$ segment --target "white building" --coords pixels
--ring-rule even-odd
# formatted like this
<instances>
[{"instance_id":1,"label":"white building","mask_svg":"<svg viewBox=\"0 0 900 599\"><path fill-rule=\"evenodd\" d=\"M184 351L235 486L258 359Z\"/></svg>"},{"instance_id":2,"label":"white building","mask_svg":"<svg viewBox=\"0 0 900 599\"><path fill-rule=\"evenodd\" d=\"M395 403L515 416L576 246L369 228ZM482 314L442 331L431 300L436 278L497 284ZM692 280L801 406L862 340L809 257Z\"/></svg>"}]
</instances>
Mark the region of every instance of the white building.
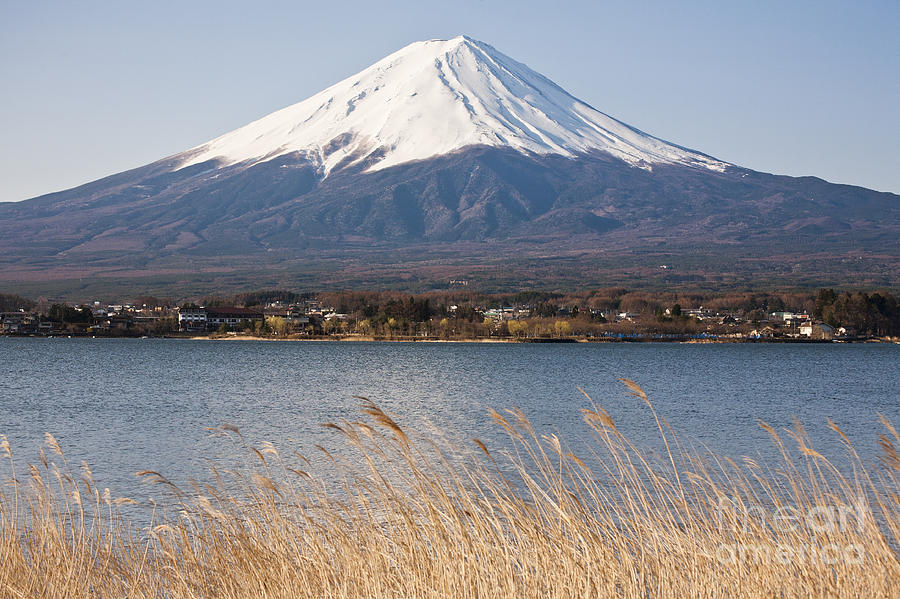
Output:
<instances>
[{"instance_id":1,"label":"white building","mask_svg":"<svg viewBox=\"0 0 900 599\"><path fill-rule=\"evenodd\" d=\"M179 330L186 331L205 331L207 327L207 313L205 309L201 308L178 309L178 318Z\"/></svg>"},{"instance_id":2,"label":"white building","mask_svg":"<svg viewBox=\"0 0 900 599\"><path fill-rule=\"evenodd\" d=\"M804 336L813 339L823 339L828 340L833 339L834 333L834 329L830 325L823 323L818 323L806 322L800 326L799 330L800 336Z\"/></svg>"}]
</instances>

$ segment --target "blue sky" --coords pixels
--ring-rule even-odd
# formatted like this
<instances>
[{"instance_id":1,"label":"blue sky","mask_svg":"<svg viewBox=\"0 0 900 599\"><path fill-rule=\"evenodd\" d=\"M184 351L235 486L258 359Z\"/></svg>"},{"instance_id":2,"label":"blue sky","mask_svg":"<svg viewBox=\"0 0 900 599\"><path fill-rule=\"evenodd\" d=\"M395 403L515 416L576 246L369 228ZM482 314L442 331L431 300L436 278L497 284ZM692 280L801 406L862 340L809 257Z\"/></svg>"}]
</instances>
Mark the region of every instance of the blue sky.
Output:
<instances>
[{"instance_id":1,"label":"blue sky","mask_svg":"<svg viewBox=\"0 0 900 599\"><path fill-rule=\"evenodd\" d=\"M806 175L900 193L900 9L896 0L877 2L573 2L565 3L462 0L451 2L147 2L3 2L0 6L0 201L14 201L73 186L184 150L311 95L412 41L468 34L531 66L594 107L649 133L753 169L797 176Z\"/></svg>"}]
</instances>

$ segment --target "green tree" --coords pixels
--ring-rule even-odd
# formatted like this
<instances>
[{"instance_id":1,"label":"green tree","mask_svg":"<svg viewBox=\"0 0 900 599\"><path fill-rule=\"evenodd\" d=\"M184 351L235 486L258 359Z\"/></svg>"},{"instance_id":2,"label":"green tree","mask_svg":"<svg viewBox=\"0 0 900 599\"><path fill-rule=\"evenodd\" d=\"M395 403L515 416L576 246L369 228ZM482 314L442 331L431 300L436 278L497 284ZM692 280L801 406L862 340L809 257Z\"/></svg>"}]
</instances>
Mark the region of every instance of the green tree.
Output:
<instances>
[{"instance_id":1,"label":"green tree","mask_svg":"<svg viewBox=\"0 0 900 599\"><path fill-rule=\"evenodd\" d=\"M276 316L266 317L266 323L271 331L277 335L285 335L288 331L289 326L285 318Z\"/></svg>"},{"instance_id":2,"label":"green tree","mask_svg":"<svg viewBox=\"0 0 900 599\"><path fill-rule=\"evenodd\" d=\"M395 318L391 317L386 321L386 326L388 330L390 337L393 337L394 332L399 325L398 321Z\"/></svg>"},{"instance_id":3,"label":"green tree","mask_svg":"<svg viewBox=\"0 0 900 599\"><path fill-rule=\"evenodd\" d=\"M837 298L835 291L832 289L820 289L816 296L813 312L813 318L816 320L826 320L826 313L832 306Z\"/></svg>"},{"instance_id":4,"label":"green tree","mask_svg":"<svg viewBox=\"0 0 900 599\"><path fill-rule=\"evenodd\" d=\"M63 304L53 304L48 311L48 316L50 320L66 323L90 323L93 318L91 310L87 307L81 308L77 308Z\"/></svg>"},{"instance_id":5,"label":"green tree","mask_svg":"<svg viewBox=\"0 0 900 599\"><path fill-rule=\"evenodd\" d=\"M508 322L508 329L510 334L518 338L527 336L528 331L529 327L529 323L525 321L512 320Z\"/></svg>"},{"instance_id":6,"label":"green tree","mask_svg":"<svg viewBox=\"0 0 900 599\"><path fill-rule=\"evenodd\" d=\"M22 309L29 311L33 308L35 304L32 300L24 298L20 296L12 294L4 294L0 293L0 312L13 312Z\"/></svg>"},{"instance_id":7,"label":"green tree","mask_svg":"<svg viewBox=\"0 0 900 599\"><path fill-rule=\"evenodd\" d=\"M367 319L363 319L357 322L357 329L359 333L363 335L367 335L371 334L372 327L371 322Z\"/></svg>"},{"instance_id":8,"label":"green tree","mask_svg":"<svg viewBox=\"0 0 900 599\"><path fill-rule=\"evenodd\" d=\"M495 324L493 320L489 318L484 318L482 325L483 330L485 335L489 336L492 332Z\"/></svg>"}]
</instances>

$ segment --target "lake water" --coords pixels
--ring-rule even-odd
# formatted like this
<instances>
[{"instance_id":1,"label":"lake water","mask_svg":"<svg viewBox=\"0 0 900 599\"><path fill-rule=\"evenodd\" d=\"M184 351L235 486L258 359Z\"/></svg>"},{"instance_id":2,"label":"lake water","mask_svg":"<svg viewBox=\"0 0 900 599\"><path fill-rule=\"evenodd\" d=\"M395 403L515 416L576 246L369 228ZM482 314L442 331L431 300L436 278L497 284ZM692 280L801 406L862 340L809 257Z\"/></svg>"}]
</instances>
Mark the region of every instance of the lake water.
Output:
<instances>
[{"instance_id":1,"label":"lake water","mask_svg":"<svg viewBox=\"0 0 900 599\"><path fill-rule=\"evenodd\" d=\"M756 422L760 418L777 427L791 427L795 416L805 424L820 451L840 456L840 441L825 427L827 417L837 422L871 462L876 456L879 411L900 426L900 345L672 344L499 344L213 341L133 339L0 338L0 433L8 435L20 465L34 459L47 431L61 443L71 464L88 460L99 483L121 494L142 495L132 473L143 469L158 470L180 483L206 474L207 460L232 451L206 429L226 423L238 426L250 442L270 440L283 450L313 453L314 444L341 447L334 434L318 425L323 422L360 416L358 395L371 398L405 425L418 429L425 418L462 438L477 437L498 445L501 437L487 415L487 408L521 407L541 433L556 432L575 445L589 435L578 410L590 405L578 386L611 413L619 428L639 444L657 444L656 429L649 411L638 399L626 395L618 377L627 377L642 385L657 409L685 439L734 457L752 455L773 456L770 442Z\"/></svg>"}]
</instances>

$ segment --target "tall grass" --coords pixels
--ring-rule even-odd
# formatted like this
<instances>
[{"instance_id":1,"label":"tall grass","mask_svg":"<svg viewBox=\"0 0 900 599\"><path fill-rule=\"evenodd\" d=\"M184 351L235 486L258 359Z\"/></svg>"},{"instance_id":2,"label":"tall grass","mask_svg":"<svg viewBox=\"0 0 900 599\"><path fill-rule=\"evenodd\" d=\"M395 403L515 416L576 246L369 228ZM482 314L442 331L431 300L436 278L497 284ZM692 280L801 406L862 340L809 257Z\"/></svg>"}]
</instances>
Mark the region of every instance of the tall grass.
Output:
<instances>
[{"instance_id":1,"label":"tall grass","mask_svg":"<svg viewBox=\"0 0 900 599\"><path fill-rule=\"evenodd\" d=\"M884 418L880 462L868 468L839 427L829 424L847 447L838 467L815 450L801 426L780 434L763 422L781 456L777 464L741 461L685 449L637 385L625 380L630 393L647 405L648 423L659 431L661 456L638 447L619 432L611 415L598 405L582 413L594 436L590 449L576 456L559 437L538 435L522 411L490 412L510 441L502 448L489 448L475 439L470 447L449 446L436 437L413 435L372 402L363 403L364 420L327 424L346 440L346 451L325 454L329 466L315 468L300 455L282 456L271 444L247 448L247 466L226 471L212 467L209 483L178 490L159 472L138 474L171 490L170 499L155 508L150 527L139 527L122 516L130 499L114 499L96 484L88 467L70 468L57 442L49 435L40 463L19 470L7 439L0 437L0 451L7 455L12 474L0 494L0 597L810 597L895 597L900 595L897 544L900 531L900 436ZM243 443L237 428L222 431Z\"/></svg>"}]
</instances>

